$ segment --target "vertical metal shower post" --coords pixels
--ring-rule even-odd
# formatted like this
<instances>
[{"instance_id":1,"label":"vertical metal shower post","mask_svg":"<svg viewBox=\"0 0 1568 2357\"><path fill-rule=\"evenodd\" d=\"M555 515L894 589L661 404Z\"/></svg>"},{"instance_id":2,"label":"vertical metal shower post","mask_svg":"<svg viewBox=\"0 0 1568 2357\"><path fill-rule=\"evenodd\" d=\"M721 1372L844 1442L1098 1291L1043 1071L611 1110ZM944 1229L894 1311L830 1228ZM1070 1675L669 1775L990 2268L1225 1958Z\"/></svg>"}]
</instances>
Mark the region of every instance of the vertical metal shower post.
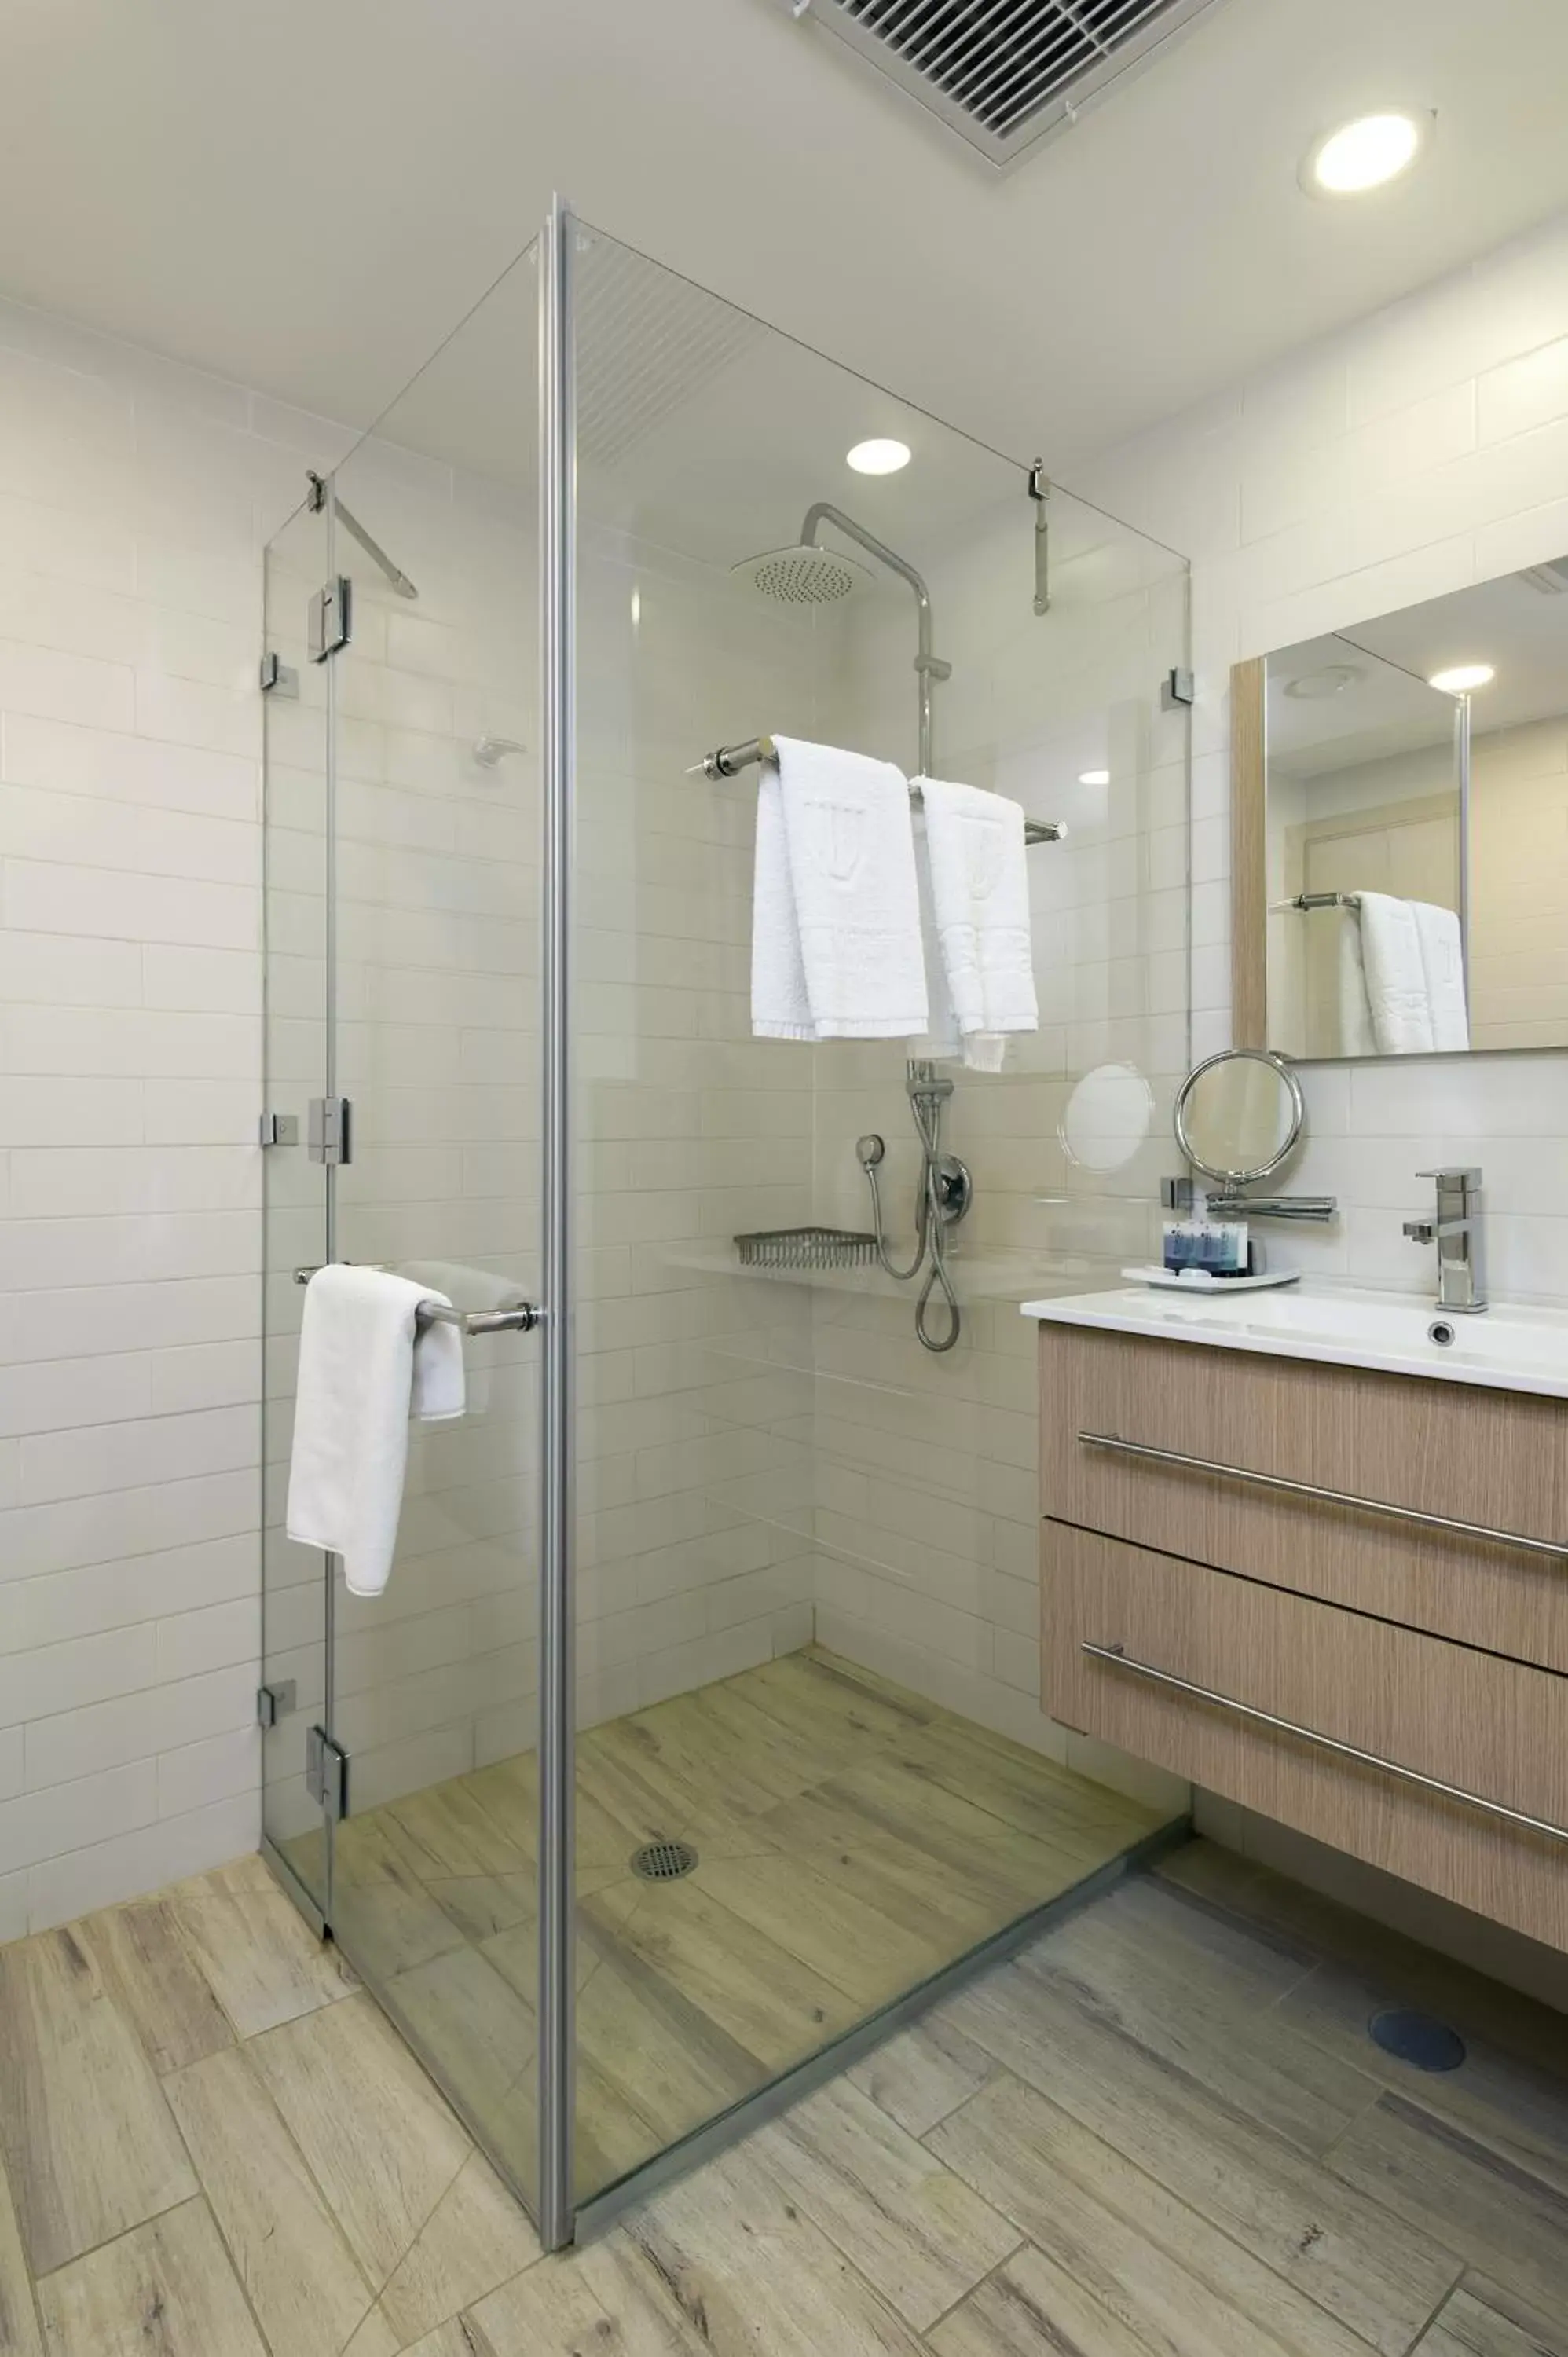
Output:
<instances>
[{"instance_id":1,"label":"vertical metal shower post","mask_svg":"<svg viewBox=\"0 0 1568 2357\"><path fill-rule=\"evenodd\" d=\"M556 195L540 248L540 408L542 698L542 1352L541 1373L539 1978L538 2029L538 2224L546 2249L566 2244L574 2232L575 2007L574 2004L575 1601L573 1590L575 1411L574 1220L574 1109L571 1086L575 832L575 457L572 215Z\"/></svg>"},{"instance_id":2,"label":"vertical metal shower post","mask_svg":"<svg viewBox=\"0 0 1568 2357\"><path fill-rule=\"evenodd\" d=\"M325 963L323 1088L328 1101L338 1094L338 750L340 713L337 663L325 663L326 720L324 778L324 960ZM323 1722L328 1733L336 1738L338 1697L337 1634L338 1555L324 1554ZM324 1207L323 1261L332 1264L338 1256L338 1168L328 1161L323 1165ZM336 1827L323 1803L324 1857L319 1900L327 1923L331 1923L335 1908ZM321 493L326 561L324 580L336 581L338 546L335 478Z\"/></svg>"},{"instance_id":3,"label":"vertical metal shower post","mask_svg":"<svg viewBox=\"0 0 1568 2357\"><path fill-rule=\"evenodd\" d=\"M1471 1006L1471 871L1470 852L1473 709L1469 693L1458 696L1455 719L1459 812L1458 822L1458 913L1461 934L1462 982L1467 1019Z\"/></svg>"}]
</instances>

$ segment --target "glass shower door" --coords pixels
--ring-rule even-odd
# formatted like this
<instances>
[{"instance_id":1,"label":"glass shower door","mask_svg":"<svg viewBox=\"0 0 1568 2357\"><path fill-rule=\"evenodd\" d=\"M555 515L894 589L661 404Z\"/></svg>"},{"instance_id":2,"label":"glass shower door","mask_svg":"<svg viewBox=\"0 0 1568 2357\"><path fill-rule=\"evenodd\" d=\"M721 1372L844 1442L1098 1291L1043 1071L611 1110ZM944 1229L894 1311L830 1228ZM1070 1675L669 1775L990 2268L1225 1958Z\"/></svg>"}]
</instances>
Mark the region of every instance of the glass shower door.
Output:
<instances>
[{"instance_id":1,"label":"glass shower door","mask_svg":"<svg viewBox=\"0 0 1568 2357\"><path fill-rule=\"evenodd\" d=\"M540 1209L536 437L529 410L535 369L537 282L525 256L328 479L338 649L325 659L332 703L333 928L329 999L335 1091L350 1105L350 1152L333 1170L333 1259L391 1267L482 1318L540 1297ZM532 2207L536 2176L538 1334L505 1328L465 1338L466 1410L454 1419L413 1425L397 1549L383 1593L356 1596L333 1569L331 1732L347 1759L349 1811L333 1827L329 1924L345 1954Z\"/></svg>"},{"instance_id":2,"label":"glass shower door","mask_svg":"<svg viewBox=\"0 0 1568 2357\"><path fill-rule=\"evenodd\" d=\"M328 1191L324 1166L307 1157L310 1102L327 1094L330 1060L328 1002L330 751L328 680L307 656L308 603L328 576L328 520L307 501L268 545L264 559L264 1103L272 1135L263 1154L263 1544L262 1692L264 1837L317 1915L328 1910L330 1855L328 1825L308 1770L309 1730L324 1722L328 1708L330 1587L326 1557L288 1541L284 1522L303 1291L293 1272L328 1257Z\"/></svg>"}]
</instances>

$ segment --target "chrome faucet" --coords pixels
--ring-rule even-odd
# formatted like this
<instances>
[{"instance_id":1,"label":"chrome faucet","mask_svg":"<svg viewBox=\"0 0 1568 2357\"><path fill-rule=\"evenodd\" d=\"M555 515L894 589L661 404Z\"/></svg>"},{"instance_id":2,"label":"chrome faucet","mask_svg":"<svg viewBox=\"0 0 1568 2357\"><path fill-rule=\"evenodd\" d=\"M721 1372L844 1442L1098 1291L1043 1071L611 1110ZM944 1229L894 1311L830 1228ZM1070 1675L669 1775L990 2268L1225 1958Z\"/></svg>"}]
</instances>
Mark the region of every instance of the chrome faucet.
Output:
<instances>
[{"instance_id":1,"label":"chrome faucet","mask_svg":"<svg viewBox=\"0 0 1568 2357\"><path fill-rule=\"evenodd\" d=\"M1478 1195L1483 1175L1479 1168L1452 1168L1417 1173L1436 1182L1436 1217L1403 1222L1404 1236L1421 1243L1436 1243L1438 1252L1438 1308L1447 1311L1469 1315L1485 1311L1487 1306L1483 1277Z\"/></svg>"}]
</instances>

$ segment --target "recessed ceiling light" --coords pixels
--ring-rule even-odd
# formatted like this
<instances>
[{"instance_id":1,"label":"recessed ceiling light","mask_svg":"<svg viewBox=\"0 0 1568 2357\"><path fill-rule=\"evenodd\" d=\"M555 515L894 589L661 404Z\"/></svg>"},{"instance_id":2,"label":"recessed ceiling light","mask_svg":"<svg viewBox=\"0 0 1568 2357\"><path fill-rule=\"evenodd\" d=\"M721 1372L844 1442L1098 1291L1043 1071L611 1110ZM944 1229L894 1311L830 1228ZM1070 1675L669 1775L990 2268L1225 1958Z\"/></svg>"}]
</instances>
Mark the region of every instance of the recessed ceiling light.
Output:
<instances>
[{"instance_id":1,"label":"recessed ceiling light","mask_svg":"<svg viewBox=\"0 0 1568 2357\"><path fill-rule=\"evenodd\" d=\"M1492 682L1495 676L1495 667L1485 663L1469 663L1451 667L1429 675L1428 684L1434 689L1455 695L1464 694L1484 687Z\"/></svg>"},{"instance_id":2,"label":"recessed ceiling light","mask_svg":"<svg viewBox=\"0 0 1568 2357\"><path fill-rule=\"evenodd\" d=\"M1079 773L1078 783L1087 787L1102 787L1109 784L1111 777L1110 770L1097 769Z\"/></svg>"},{"instance_id":3,"label":"recessed ceiling light","mask_svg":"<svg viewBox=\"0 0 1568 2357\"><path fill-rule=\"evenodd\" d=\"M1330 664L1297 676L1285 683L1284 694L1295 700L1321 700L1339 694L1350 687L1364 675L1360 668L1350 664Z\"/></svg>"},{"instance_id":4,"label":"recessed ceiling light","mask_svg":"<svg viewBox=\"0 0 1568 2357\"><path fill-rule=\"evenodd\" d=\"M886 475L897 471L910 462L911 451L907 444L893 438L872 438L857 444L848 451L846 462L853 470L868 475Z\"/></svg>"},{"instance_id":5,"label":"recessed ceiling light","mask_svg":"<svg viewBox=\"0 0 1568 2357\"><path fill-rule=\"evenodd\" d=\"M1316 140L1302 164L1300 178L1309 192L1335 196L1363 193L1388 183L1412 166L1430 134L1432 115L1405 109L1384 109L1358 117Z\"/></svg>"}]
</instances>

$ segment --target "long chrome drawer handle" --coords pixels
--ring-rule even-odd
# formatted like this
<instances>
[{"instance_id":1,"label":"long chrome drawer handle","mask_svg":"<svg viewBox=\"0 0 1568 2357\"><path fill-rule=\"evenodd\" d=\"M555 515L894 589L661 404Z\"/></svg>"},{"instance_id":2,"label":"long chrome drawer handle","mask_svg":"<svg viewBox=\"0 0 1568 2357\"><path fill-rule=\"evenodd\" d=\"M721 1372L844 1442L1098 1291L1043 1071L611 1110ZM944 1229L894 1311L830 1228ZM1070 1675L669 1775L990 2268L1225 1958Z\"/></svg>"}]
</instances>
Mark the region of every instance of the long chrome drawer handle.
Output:
<instances>
[{"instance_id":1,"label":"long chrome drawer handle","mask_svg":"<svg viewBox=\"0 0 1568 2357\"><path fill-rule=\"evenodd\" d=\"M1391 1760L1132 1657L1119 1647L1080 1640L1080 1652L1123 1672L1175 1690L1253 1723L1290 1736L1322 1749L1521 1828L1568 1845L1568 1830Z\"/></svg>"},{"instance_id":2,"label":"long chrome drawer handle","mask_svg":"<svg viewBox=\"0 0 1568 2357\"><path fill-rule=\"evenodd\" d=\"M1568 1555L1568 1544L1547 1541L1262 1472L1112 1436L1079 1430L1078 1439L1085 1446L1212 1475L1291 1495L1307 1498L1451 1533L1479 1541L1505 1545L1561 1559Z\"/></svg>"}]
</instances>

